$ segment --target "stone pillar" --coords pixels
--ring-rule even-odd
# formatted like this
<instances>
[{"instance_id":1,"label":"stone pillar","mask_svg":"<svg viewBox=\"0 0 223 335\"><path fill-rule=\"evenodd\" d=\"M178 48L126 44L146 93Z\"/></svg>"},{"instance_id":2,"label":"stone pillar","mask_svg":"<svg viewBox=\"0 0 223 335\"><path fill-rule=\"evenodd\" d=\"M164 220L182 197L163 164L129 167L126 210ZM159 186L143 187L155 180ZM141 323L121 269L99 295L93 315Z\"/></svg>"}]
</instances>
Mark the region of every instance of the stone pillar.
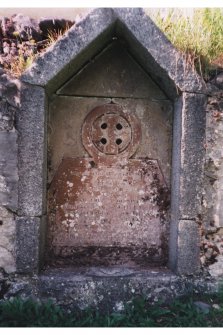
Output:
<instances>
[{"instance_id":1,"label":"stone pillar","mask_svg":"<svg viewBox=\"0 0 223 335\"><path fill-rule=\"evenodd\" d=\"M17 271L23 273L31 273L38 271L40 260L42 237L41 232L45 223L44 216L46 212L46 157L46 130L45 115L47 111L45 101L45 93L43 88L27 84L22 84L21 91L21 107L17 119L17 125L19 134L18 141L18 162L19 170L18 215L16 222L16 241L16 255Z\"/></svg>"},{"instance_id":2,"label":"stone pillar","mask_svg":"<svg viewBox=\"0 0 223 335\"><path fill-rule=\"evenodd\" d=\"M175 107L173 149L173 157L172 196L171 205L172 207L170 241L170 257L169 262L171 269L180 274L194 274L199 272L200 268L199 252L200 244L199 230L200 230L199 224L201 213L201 206L203 186L203 172L205 156L205 116L206 96L201 94L187 93L183 93L182 98L176 103Z\"/></svg>"}]
</instances>

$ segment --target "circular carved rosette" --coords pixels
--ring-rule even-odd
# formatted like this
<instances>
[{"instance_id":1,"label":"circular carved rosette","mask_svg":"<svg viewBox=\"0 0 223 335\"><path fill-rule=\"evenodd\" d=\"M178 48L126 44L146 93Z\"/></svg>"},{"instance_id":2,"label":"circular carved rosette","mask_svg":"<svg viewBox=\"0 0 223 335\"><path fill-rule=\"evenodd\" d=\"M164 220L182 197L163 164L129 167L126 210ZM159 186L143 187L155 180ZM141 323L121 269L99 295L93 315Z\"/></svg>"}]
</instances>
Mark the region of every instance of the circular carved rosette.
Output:
<instances>
[{"instance_id":1,"label":"circular carved rosette","mask_svg":"<svg viewBox=\"0 0 223 335\"><path fill-rule=\"evenodd\" d=\"M95 108L87 115L82 128L82 138L83 144L86 150L94 160L109 161L116 161L122 158L130 158L136 151L140 143L141 137L141 128L140 123L136 116L123 111L122 106L115 104L105 104L107 105L102 105Z\"/></svg>"}]
</instances>

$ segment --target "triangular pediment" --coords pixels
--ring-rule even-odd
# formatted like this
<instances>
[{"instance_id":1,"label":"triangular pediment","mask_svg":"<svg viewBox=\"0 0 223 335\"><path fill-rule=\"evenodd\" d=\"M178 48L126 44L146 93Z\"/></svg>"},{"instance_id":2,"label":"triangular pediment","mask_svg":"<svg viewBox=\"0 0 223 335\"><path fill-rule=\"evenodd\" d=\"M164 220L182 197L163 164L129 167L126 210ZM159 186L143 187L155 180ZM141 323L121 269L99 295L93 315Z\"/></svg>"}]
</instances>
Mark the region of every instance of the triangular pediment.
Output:
<instances>
[{"instance_id":1,"label":"triangular pediment","mask_svg":"<svg viewBox=\"0 0 223 335\"><path fill-rule=\"evenodd\" d=\"M88 64L56 92L60 95L85 96L117 97L124 98L130 97L139 98L167 99L163 93L150 77L132 57L125 48L123 44L118 41L115 41L102 51L98 56L91 60Z\"/></svg>"},{"instance_id":2,"label":"triangular pediment","mask_svg":"<svg viewBox=\"0 0 223 335\"><path fill-rule=\"evenodd\" d=\"M75 25L71 27L64 37L60 39L35 61L32 65L21 77L22 81L30 84L45 87L49 95L55 92L89 63L90 60L94 58L111 43L114 38L121 39L125 41L131 54L145 71L170 99L175 100L180 92L194 92L205 93L207 89L202 80L195 72L191 65L187 63L184 57L177 51L166 37L148 16L143 9L137 8L98 8L89 13Z\"/></svg>"}]
</instances>

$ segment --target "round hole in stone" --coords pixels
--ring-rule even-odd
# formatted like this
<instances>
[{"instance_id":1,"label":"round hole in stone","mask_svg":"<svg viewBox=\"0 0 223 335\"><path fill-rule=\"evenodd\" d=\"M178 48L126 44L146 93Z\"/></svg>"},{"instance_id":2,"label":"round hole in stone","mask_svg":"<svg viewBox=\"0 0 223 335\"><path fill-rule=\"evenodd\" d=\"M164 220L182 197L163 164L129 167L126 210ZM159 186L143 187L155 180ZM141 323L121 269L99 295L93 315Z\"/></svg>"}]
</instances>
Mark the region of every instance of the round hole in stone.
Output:
<instances>
[{"instance_id":1,"label":"round hole in stone","mask_svg":"<svg viewBox=\"0 0 223 335\"><path fill-rule=\"evenodd\" d=\"M3 221L1 219L0 222L0 226L3 225Z\"/></svg>"},{"instance_id":2,"label":"round hole in stone","mask_svg":"<svg viewBox=\"0 0 223 335\"><path fill-rule=\"evenodd\" d=\"M123 142L122 141L121 139L117 139L116 142L117 145L119 145Z\"/></svg>"},{"instance_id":3,"label":"round hole in stone","mask_svg":"<svg viewBox=\"0 0 223 335\"><path fill-rule=\"evenodd\" d=\"M116 127L119 131L120 130L124 127L119 123L116 125Z\"/></svg>"},{"instance_id":4,"label":"round hole in stone","mask_svg":"<svg viewBox=\"0 0 223 335\"><path fill-rule=\"evenodd\" d=\"M101 123L101 128L104 129L108 128L107 127L107 123L103 123L102 125Z\"/></svg>"},{"instance_id":5,"label":"round hole in stone","mask_svg":"<svg viewBox=\"0 0 223 335\"><path fill-rule=\"evenodd\" d=\"M101 138L100 142L101 142L104 146L107 142L106 138Z\"/></svg>"}]
</instances>

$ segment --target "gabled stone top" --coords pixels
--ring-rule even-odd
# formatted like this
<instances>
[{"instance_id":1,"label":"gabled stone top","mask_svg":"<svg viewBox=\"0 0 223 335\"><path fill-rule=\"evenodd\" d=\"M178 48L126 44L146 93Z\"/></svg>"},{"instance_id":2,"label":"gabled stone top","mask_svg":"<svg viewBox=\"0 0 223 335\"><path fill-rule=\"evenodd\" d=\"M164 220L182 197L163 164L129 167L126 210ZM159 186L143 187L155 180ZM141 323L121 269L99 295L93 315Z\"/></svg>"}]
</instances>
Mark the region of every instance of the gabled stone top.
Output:
<instances>
[{"instance_id":1,"label":"gabled stone top","mask_svg":"<svg viewBox=\"0 0 223 335\"><path fill-rule=\"evenodd\" d=\"M115 38L126 40L128 51L166 94L169 98L174 99L180 91L189 92L206 92L205 84L194 70L186 62L182 55L177 51L165 36L142 9L131 8L111 9L104 9L96 9L92 11L84 18L71 28L66 35L49 48L47 52L40 56L26 72L21 77L22 81L35 85L46 87L49 93L53 93L73 76L91 59L99 53Z\"/></svg>"},{"instance_id":2,"label":"gabled stone top","mask_svg":"<svg viewBox=\"0 0 223 335\"><path fill-rule=\"evenodd\" d=\"M57 92L58 95L66 95L88 97L94 97L98 96L102 97L133 98L151 98L159 100L160 99L164 100L166 97L156 84L152 80L149 75L145 72L126 50L124 45L118 41L114 41L104 50L97 57L93 59L61 88Z\"/></svg>"}]
</instances>

